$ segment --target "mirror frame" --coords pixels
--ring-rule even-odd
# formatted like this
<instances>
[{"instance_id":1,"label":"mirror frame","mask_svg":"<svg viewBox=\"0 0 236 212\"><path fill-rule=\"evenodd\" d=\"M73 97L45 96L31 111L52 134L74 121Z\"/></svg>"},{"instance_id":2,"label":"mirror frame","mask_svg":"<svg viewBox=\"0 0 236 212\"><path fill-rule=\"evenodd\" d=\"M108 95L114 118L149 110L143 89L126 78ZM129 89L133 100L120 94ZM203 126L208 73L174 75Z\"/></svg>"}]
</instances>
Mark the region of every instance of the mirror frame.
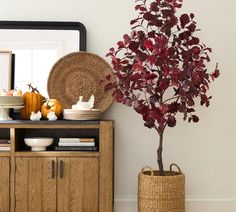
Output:
<instances>
[{"instance_id":1,"label":"mirror frame","mask_svg":"<svg viewBox=\"0 0 236 212\"><path fill-rule=\"evenodd\" d=\"M80 32L79 49L81 51L86 51L86 28L82 23L78 22L67 22L49 21L51 22L45 21L0 21L0 29L7 29L26 30L31 30L29 29L38 30L77 30Z\"/></svg>"}]
</instances>

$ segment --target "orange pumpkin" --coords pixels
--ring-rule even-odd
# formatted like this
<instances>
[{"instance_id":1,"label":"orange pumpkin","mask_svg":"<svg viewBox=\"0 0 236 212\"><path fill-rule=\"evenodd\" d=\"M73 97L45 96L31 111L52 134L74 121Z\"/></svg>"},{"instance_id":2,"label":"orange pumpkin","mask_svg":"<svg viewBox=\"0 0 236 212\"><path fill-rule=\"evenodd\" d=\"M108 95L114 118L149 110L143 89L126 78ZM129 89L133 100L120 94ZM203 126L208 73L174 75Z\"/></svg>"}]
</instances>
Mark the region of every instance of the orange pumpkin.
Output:
<instances>
[{"instance_id":1,"label":"orange pumpkin","mask_svg":"<svg viewBox=\"0 0 236 212\"><path fill-rule=\"evenodd\" d=\"M55 99L49 99L42 105L41 110L41 112L44 119L46 119L49 112L55 112L55 114L58 118L61 114L63 109L62 104L59 100Z\"/></svg>"},{"instance_id":2,"label":"orange pumpkin","mask_svg":"<svg viewBox=\"0 0 236 212\"><path fill-rule=\"evenodd\" d=\"M20 115L22 119L30 119L31 112L35 112L36 113L41 110L41 107L44 101L44 97L39 93L39 91L30 84L28 84L29 88L32 91L26 92L25 92L23 96L24 104L24 109L23 107L20 111Z\"/></svg>"}]
</instances>

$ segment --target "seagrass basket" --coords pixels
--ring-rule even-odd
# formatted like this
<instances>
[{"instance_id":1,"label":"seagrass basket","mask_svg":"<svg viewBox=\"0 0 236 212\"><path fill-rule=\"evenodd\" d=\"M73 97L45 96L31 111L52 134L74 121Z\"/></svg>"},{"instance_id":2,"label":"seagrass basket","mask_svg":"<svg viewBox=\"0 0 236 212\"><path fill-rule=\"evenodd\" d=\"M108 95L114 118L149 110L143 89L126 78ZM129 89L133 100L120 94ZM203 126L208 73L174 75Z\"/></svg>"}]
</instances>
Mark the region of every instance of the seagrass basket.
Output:
<instances>
[{"instance_id":1,"label":"seagrass basket","mask_svg":"<svg viewBox=\"0 0 236 212\"><path fill-rule=\"evenodd\" d=\"M159 176L159 172L153 170L149 167L144 167L139 174L138 179L138 212L185 212L185 177L178 165L174 164L170 164L170 171L165 171L165 176ZM178 172L171 170L175 166L178 170Z\"/></svg>"},{"instance_id":2,"label":"seagrass basket","mask_svg":"<svg viewBox=\"0 0 236 212\"><path fill-rule=\"evenodd\" d=\"M70 109L72 105L76 104L78 101L80 96L83 96L83 101L88 101L92 94L95 98L94 109L100 109L103 113L110 107L114 100L113 91L104 92L104 85L100 83L105 80L108 75L111 77L111 82L115 82L115 79L112 67L101 57L95 54L86 52L73 52L64 56L57 61L53 66L51 70L48 78L47 87L48 93L50 98L60 100L62 103L64 109Z\"/></svg>"}]
</instances>

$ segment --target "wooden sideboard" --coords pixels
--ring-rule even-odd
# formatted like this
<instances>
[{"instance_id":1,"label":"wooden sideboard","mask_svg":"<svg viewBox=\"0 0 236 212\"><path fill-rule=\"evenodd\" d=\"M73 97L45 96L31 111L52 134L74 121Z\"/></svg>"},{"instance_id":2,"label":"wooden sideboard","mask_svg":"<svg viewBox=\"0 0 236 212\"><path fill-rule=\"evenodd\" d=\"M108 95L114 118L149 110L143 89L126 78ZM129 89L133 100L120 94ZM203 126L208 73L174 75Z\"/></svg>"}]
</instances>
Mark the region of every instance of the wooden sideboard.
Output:
<instances>
[{"instance_id":1,"label":"wooden sideboard","mask_svg":"<svg viewBox=\"0 0 236 212\"><path fill-rule=\"evenodd\" d=\"M114 126L112 121L54 121L56 122L40 121L35 122L29 121L5 121L0 123L0 139L9 139L11 143L11 150L8 152L0 152L0 211L4 212L113 212L113 130ZM98 151L54 151L54 147L57 143L60 137L94 137L98 145ZM32 152L24 143L24 137L54 137L54 143L46 151L40 152Z\"/></svg>"}]
</instances>

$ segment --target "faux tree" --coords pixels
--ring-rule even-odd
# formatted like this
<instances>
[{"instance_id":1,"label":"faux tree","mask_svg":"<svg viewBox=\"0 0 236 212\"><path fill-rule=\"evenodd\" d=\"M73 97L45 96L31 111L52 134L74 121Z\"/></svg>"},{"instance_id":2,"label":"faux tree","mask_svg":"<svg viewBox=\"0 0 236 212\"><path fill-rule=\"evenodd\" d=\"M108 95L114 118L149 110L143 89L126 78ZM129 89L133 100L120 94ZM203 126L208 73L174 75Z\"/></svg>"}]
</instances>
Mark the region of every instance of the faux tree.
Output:
<instances>
[{"instance_id":1,"label":"faux tree","mask_svg":"<svg viewBox=\"0 0 236 212\"><path fill-rule=\"evenodd\" d=\"M162 152L163 150L163 137L166 127L176 127L176 113L183 113L183 119L189 122L198 122L199 119L195 112L196 99L200 99L200 105L208 107L210 102L211 97L207 93L210 82L219 76L219 71L216 64L215 68L210 74L207 70L206 64L210 61L209 55L211 49L204 45L196 35L197 29L193 13L177 16L176 10L182 7L182 0L152 0L151 2L147 0L136 0L137 3L135 9L139 13L137 18L133 19L130 23L132 27L132 33L123 35L123 40L119 41L116 48L111 48L107 56L111 57L113 69L116 78L116 82L110 80L110 76L106 76L108 81L105 87L106 90L113 90L116 101L131 107L138 113L142 115L146 127L155 129L159 136L159 145L157 151L157 160L160 175L164 175Z\"/></svg>"}]
</instances>

